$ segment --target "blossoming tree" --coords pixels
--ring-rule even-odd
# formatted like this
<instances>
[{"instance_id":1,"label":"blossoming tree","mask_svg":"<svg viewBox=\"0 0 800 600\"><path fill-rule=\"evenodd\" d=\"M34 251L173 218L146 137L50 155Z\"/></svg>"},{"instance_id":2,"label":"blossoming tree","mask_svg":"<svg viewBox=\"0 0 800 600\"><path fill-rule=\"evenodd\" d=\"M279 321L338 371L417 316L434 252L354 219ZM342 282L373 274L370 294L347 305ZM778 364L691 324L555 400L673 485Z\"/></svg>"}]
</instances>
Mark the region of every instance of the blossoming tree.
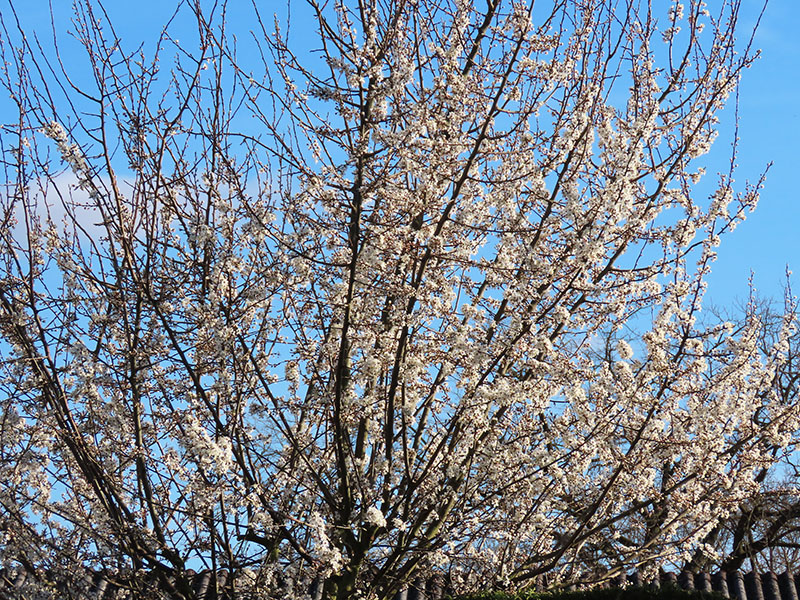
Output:
<instances>
[{"instance_id":1,"label":"blossoming tree","mask_svg":"<svg viewBox=\"0 0 800 600\"><path fill-rule=\"evenodd\" d=\"M758 486L757 474L792 443L799 409L772 392L791 323L765 352L758 345L761 326L754 312L742 327L699 322L705 280L721 238L755 206L760 183L735 189L731 171L705 178L702 158L715 138L719 112L754 56L747 41L735 40L739 1L680 4L565 0L540 3L450 0L308 3L300 17L255 18L252 37L228 32L230 6L193 4L174 19L194 19L197 42L180 44L166 27L153 53L127 50L98 4L78 1L73 31L87 61L66 60L16 29L13 8L2 15L3 84L17 113L4 112L0 250L0 555L4 564L38 574L38 586L89 569L143 594L145 584L192 596L188 569L228 570L227 586L269 596L304 595L315 580L328 598L389 597L410 580L446 571L457 588L477 583L522 586L541 573L557 581L605 577L695 555L708 532Z\"/></svg>"}]
</instances>

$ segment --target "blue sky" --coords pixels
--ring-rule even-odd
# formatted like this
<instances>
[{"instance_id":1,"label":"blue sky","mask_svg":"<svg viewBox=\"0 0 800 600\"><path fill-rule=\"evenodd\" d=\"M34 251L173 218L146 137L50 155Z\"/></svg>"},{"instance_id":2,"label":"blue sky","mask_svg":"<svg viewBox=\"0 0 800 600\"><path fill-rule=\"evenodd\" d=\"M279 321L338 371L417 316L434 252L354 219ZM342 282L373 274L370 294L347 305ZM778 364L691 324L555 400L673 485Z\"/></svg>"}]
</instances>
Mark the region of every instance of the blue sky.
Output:
<instances>
[{"instance_id":1,"label":"blue sky","mask_svg":"<svg viewBox=\"0 0 800 600\"><path fill-rule=\"evenodd\" d=\"M754 285L763 296L781 297L787 264L798 272L794 278L796 291L800 295L800 196L797 178L800 168L800 0L770 0L756 36L755 45L762 50L762 56L745 75L739 94L739 148L737 184L742 187L746 181L756 181L768 163L772 163L758 209L734 232L724 238L710 278L707 299L717 305L726 306L747 297L750 272L754 272ZM176 1L154 0L123 1L109 0L106 7L125 47L129 49L144 41L147 49L156 40L160 26L169 18L176 5ZM11 0L18 10L25 29L49 36L50 14L47 0L27 0L23 3ZM733 116L732 102L723 119L723 130L708 160L709 179L713 179L716 171L725 168L729 158ZM250 3L237 0L229 11L229 31L240 35L251 27L245 16L250 14ZM743 34L756 22L762 4L760 0L743 0L742 29ZM69 1L58 0L54 9L61 30L69 18ZM286 11L286 2L261 2L259 6L265 17L275 10ZM306 4L300 0L291 0L289 7L296 15ZM712 5L722 0L707 0Z\"/></svg>"},{"instance_id":2,"label":"blue sky","mask_svg":"<svg viewBox=\"0 0 800 600\"><path fill-rule=\"evenodd\" d=\"M794 270L795 294L800 294L800 192L797 187L800 164L800 3L796 0L771 0L756 36L756 46L762 50L762 56L745 75L741 85L739 103L739 133L740 141L737 183L756 180L768 163L772 162L758 208L741 226L723 241L709 281L708 297L717 304L728 304L734 297L745 298L748 292L747 281L752 268L756 287L762 295L780 296L787 263ZM724 155L730 144L723 131L714 150ZM758 17L757 12L746 12L743 25L748 26ZM755 11L757 0L744 0L746 10Z\"/></svg>"}]
</instances>

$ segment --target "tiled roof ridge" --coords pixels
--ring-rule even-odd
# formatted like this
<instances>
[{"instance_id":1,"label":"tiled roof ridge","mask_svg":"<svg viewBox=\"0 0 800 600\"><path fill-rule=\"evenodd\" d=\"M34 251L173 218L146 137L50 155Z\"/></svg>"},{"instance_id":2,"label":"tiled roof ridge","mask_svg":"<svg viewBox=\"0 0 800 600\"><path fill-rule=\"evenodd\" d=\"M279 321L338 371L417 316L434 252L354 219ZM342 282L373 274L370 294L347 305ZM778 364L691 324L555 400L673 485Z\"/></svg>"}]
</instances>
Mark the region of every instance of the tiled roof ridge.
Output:
<instances>
[{"instance_id":1,"label":"tiled roof ridge","mask_svg":"<svg viewBox=\"0 0 800 600\"><path fill-rule=\"evenodd\" d=\"M655 588L671 585L686 590L696 590L717 593L732 600L798 600L797 590L800 589L800 574L787 571L776 573L772 571L756 571L744 572L740 570L727 572L722 571L710 572L705 571L697 572L683 571L678 573L670 571L661 571L657 578L645 579L637 572L617 576L600 584L600 588L619 587L628 585Z\"/></svg>"},{"instance_id":2,"label":"tiled roof ridge","mask_svg":"<svg viewBox=\"0 0 800 600\"><path fill-rule=\"evenodd\" d=\"M800 587L800 574L787 571L778 574L771 571L745 573L741 571L721 572L679 572L661 571L657 578L645 579L637 572L618 576L601 583L596 587L604 588L630 586L657 588L665 586L676 586L685 590L697 590L717 593L732 600L800 600L797 591ZM218 596L216 592L225 586L227 571L217 571L216 586L212 570L197 572L189 570L187 574L196 600L236 600L227 590ZM428 581L418 580L396 596L395 600L440 600L448 591L441 576ZM127 597L126 593L118 594L120 590L100 573L95 573L84 582L85 600L104 600ZM11 592L12 598L15 590L20 590L31 575L23 569L0 569L0 598ZM320 596L321 588L314 584L305 598L315 600ZM175 594L174 599L183 599L183 595ZM160 597L167 599L174 597L168 594Z\"/></svg>"}]
</instances>

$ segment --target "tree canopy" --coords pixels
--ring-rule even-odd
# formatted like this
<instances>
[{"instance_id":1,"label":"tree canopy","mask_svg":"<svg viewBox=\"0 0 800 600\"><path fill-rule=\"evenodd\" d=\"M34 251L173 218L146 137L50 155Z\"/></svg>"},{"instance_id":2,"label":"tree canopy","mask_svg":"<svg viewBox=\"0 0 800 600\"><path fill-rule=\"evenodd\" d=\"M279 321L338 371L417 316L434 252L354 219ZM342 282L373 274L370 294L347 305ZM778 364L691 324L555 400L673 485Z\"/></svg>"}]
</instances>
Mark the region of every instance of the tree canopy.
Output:
<instances>
[{"instance_id":1,"label":"tree canopy","mask_svg":"<svg viewBox=\"0 0 800 600\"><path fill-rule=\"evenodd\" d=\"M587 0L475 3L463 0L308 1L294 17L261 15L253 3L250 32L231 30L226 2L182 3L152 51L120 38L102 4L77 0L71 30L85 57L69 61L17 27L14 2L2 17L3 86L16 112L3 116L0 269L0 553L3 564L67 576L85 569L107 572L135 590L145 570L164 591L172 580L188 596L187 569L226 569L229 585L271 598L302 594L318 579L327 598L388 598L414 577L446 572L459 590L493 582L514 588L545 572L557 581L611 577L632 567L645 570L714 551L706 536L760 487L759 473L792 450L800 407L778 389L793 326L791 305L767 344L755 304L737 324L700 318L706 276L722 239L756 204L761 183L734 185L735 142L728 171L706 176L703 160L717 134L719 114L754 55L749 30L737 40L739 0L676 3ZM171 28L188 19L194 23L195 39L176 39Z\"/></svg>"}]
</instances>

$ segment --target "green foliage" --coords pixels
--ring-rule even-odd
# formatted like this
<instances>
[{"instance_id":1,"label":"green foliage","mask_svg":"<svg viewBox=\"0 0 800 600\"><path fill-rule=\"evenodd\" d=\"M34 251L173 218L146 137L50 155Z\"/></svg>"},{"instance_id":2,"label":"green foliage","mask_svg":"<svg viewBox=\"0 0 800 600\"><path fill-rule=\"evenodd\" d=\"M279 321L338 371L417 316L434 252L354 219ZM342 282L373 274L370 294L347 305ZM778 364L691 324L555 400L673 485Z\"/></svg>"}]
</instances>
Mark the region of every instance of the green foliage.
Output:
<instances>
[{"instance_id":1,"label":"green foliage","mask_svg":"<svg viewBox=\"0 0 800 600\"><path fill-rule=\"evenodd\" d=\"M460 596L455 600L723 600L724 596L715 592L707 592L696 590L684 590L675 586L666 586L659 588L635 587L598 589L574 591L544 592L537 592L529 590L512 593L501 591L489 591L467 596Z\"/></svg>"}]
</instances>

